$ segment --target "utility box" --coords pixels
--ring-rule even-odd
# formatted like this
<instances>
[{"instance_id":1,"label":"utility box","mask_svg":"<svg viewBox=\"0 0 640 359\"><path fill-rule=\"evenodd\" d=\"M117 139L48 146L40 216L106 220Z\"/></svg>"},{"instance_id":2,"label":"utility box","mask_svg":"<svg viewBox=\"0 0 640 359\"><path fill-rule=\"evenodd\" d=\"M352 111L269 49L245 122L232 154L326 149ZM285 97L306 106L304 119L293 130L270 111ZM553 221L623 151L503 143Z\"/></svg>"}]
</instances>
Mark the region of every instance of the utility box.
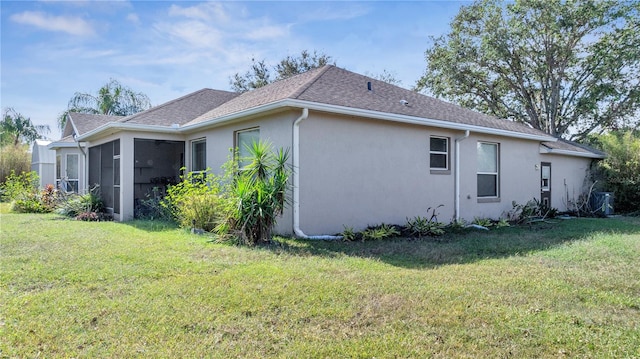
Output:
<instances>
[{"instance_id":1,"label":"utility box","mask_svg":"<svg viewBox=\"0 0 640 359\"><path fill-rule=\"evenodd\" d=\"M593 192L591 196L590 203L591 208L594 213L595 214L603 216L614 215L614 196L612 192Z\"/></svg>"}]
</instances>

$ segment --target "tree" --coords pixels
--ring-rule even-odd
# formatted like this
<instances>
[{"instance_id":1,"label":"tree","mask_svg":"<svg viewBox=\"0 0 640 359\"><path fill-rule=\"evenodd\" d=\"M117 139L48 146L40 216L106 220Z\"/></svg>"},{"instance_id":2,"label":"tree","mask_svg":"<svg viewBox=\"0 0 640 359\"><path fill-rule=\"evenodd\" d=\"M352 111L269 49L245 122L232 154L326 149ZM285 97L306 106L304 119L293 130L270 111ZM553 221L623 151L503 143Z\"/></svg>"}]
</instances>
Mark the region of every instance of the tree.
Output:
<instances>
[{"instance_id":1,"label":"tree","mask_svg":"<svg viewBox=\"0 0 640 359\"><path fill-rule=\"evenodd\" d=\"M524 123L558 137L563 136L576 140L584 139L590 132L639 125L638 117L633 119L640 105L640 2L609 0L598 1L518 0L506 4L499 0L478 0L471 5L462 7L451 24L451 33L433 39L433 46L426 51L427 67L425 74L417 83L416 90L429 90L436 95L491 115Z\"/></svg>"},{"instance_id":2,"label":"tree","mask_svg":"<svg viewBox=\"0 0 640 359\"><path fill-rule=\"evenodd\" d=\"M609 132L599 135L590 135L587 139L590 144L602 150L607 154L607 158L597 163L594 175L595 179L600 181L598 189L608 191L614 192L614 210L618 212L627 212L640 211L640 130L626 130Z\"/></svg>"},{"instance_id":3,"label":"tree","mask_svg":"<svg viewBox=\"0 0 640 359\"><path fill-rule=\"evenodd\" d=\"M75 112L93 114L98 114L120 116L128 116L145 110L150 108L151 104L147 95L139 92L135 92L129 88L119 83L117 80L111 79L109 82L100 88L95 96L91 94L76 92L69 102L67 110L57 119L61 130L63 129L66 122L66 117L69 112Z\"/></svg>"},{"instance_id":4,"label":"tree","mask_svg":"<svg viewBox=\"0 0 640 359\"><path fill-rule=\"evenodd\" d=\"M284 79L331 63L332 57L323 53L319 54L315 51L311 54L307 50L303 50L300 55L295 57L289 56L283 59L272 69L266 64L265 60L257 61L252 58L252 64L249 70L243 76L239 73L234 74L230 79L230 84L233 91L242 93L262 87L275 81Z\"/></svg>"},{"instance_id":5,"label":"tree","mask_svg":"<svg viewBox=\"0 0 640 359\"><path fill-rule=\"evenodd\" d=\"M402 81L397 78L397 74L393 72L391 72L385 69L383 69L382 73L378 74L373 74L365 71L365 75L372 78L385 82L392 85L398 86L402 86Z\"/></svg>"},{"instance_id":6,"label":"tree","mask_svg":"<svg viewBox=\"0 0 640 359\"><path fill-rule=\"evenodd\" d=\"M34 125L30 119L17 112L12 108L6 108L4 111L2 121L0 124L1 133L0 134L0 144L4 145L11 144L15 147L21 143L25 143L29 144L33 143L36 139L43 138L45 134L50 132L49 126L45 125Z\"/></svg>"}]
</instances>

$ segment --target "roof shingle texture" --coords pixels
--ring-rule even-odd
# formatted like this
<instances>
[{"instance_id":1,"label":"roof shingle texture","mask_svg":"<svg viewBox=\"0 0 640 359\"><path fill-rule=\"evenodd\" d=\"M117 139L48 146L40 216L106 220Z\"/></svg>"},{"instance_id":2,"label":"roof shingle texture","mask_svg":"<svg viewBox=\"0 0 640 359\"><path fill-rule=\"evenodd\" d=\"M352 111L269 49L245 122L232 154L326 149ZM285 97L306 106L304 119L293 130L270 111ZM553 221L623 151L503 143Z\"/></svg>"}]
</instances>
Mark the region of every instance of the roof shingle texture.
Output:
<instances>
[{"instance_id":1,"label":"roof shingle texture","mask_svg":"<svg viewBox=\"0 0 640 359\"><path fill-rule=\"evenodd\" d=\"M68 115L73 123L78 132L77 135L81 135L86 133L106 124L111 122L115 122L123 118L122 116L117 116L94 114L79 113L73 112L69 112ZM65 125L65 132L63 133L63 137L70 136L72 129Z\"/></svg>"},{"instance_id":2,"label":"roof shingle texture","mask_svg":"<svg viewBox=\"0 0 640 359\"><path fill-rule=\"evenodd\" d=\"M522 124L489 116L412 91L330 65L324 66L243 94L200 116L188 124L194 124L210 120L280 100L293 99L366 110L438 120L461 124L485 127L528 134L545 135L545 133ZM371 81L371 92L367 87ZM400 100L405 100L408 104L403 104Z\"/></svg>"},{"instance_id":3,"label":"roof shingle texture","mask_svg":"<svg viewBox=\"0 0 640 359\"><path fill-rule=\"evenodd\" d=\"M205 113L238 96L237 93L225 91L209 89L203 89L168 102L150 109L121 119L120 122L132 123L149 125L168 126L175 124L183 125L197 117Z\"/></svg>"}]
</instances>

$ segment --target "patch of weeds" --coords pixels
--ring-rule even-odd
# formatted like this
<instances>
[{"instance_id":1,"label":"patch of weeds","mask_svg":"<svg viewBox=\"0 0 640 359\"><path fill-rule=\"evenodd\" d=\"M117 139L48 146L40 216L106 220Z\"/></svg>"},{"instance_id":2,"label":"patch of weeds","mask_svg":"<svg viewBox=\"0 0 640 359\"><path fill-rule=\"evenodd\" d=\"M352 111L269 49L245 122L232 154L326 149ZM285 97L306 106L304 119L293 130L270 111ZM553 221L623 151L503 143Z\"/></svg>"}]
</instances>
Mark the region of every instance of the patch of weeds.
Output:
<instances>
[{"instance_id":1,"label":"patch of weeds","mask_svg":"<svg viewBox=\"0 0 640 359\"><path fill-rule=\"evenodd\" d=\"M368 228L362 232L362 241L371 240L378 240L390 238L399 236L401 234L400 230L393 225L382 224L377 226Z\"/></svg>"}]
</instances>

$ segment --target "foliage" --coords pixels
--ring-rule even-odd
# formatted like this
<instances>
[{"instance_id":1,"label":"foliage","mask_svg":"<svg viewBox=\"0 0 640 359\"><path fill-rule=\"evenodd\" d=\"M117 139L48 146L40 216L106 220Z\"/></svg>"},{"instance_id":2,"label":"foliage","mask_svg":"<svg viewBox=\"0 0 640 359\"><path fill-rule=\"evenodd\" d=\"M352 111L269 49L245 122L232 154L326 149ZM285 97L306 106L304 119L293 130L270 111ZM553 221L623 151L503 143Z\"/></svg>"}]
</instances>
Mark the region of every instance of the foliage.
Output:
<instances>
[{"instance_id":1,"label":"foliage","mask_svg":"<svg viewBox=\"0 0 640 359\"><path fill-rule=\"evenodd\" d=\"M590 137L590 143L596 146L605 152L608 156L603 160L598 162L594 175L599 182L600 190L602 190L614 192L615 204L615 211L622 213L636 211L640 208L640 130L628 131L617 131Z\"/></svg>"},{"instance_id":2,"label":"foliage","mask_svg":"<svg viewBox=\"0 0 640 359\"><path fill-rule=\"evenodd\" d=\"M151 106L148 96L140 92L136 92L114 79L110 79L110 81L99 89L96 95L86 93L76 92L69 102L67 110L58 118L58 123L61 130L63 129L67 119L67 113L72 112L121 116L125 116L134 114L149 109Z\"/></svg>"},{"instance_id":3,"label":"foliage","mask_svg":"<svg viewBox=\"0 0 640 359\"><path fill-rule=\"evenodd\" d=\"M353 241L357 239L358 238L358 234L354 229L353 227L344 226L344 230L341 234L343 240L346 241Z\"/></svg>"},{"instance_id":4,"label":"foliage","mask_svg":"<svg viewBox=\"0 0 640 359\"><path fill-rule=\"evenodd\" d=\"M477 0L471 5L463 6L451 24L451 33L433 39L433 45L426 51L427 67L425 74L416 85L417 90L427 89L436 95L488 114L525 123L556 136L570 135L578 140L595 130L618 128L638 122L637 114L640 103L640 2L610 1L519 0L507 3L500 0Z\"/></svg>"},{"instance_id":5,"label":"foliage","mask_svg":"<svg viewBox=\"0 0 640 359\"><path fill-rule=\"evenodd\" d=\"M290 187L289 178L292 172L288 163L289 157L288 150L280 149L274 152L270 143L262 141L252 143L248 149L250 156L246 160L249 164L244 168L240 169L234 180L230 195L231 200L235 205L234 209L229 213L227 222L223 230L235 234L240 241L251 245L271 240L271 232L276 223L278 216L282 214L285 207L289 203L288 194Z\"/></svg>"},{"instance_id":6,"label":"foliage","mask_svg":"<svg viewBox=\"0 0 640 359\"><path fill-rule=\"evenodd\" d=\"M75 218L76 220L83 221L99 221L100 217L99 216L96 212L80 212Z\"/></svg>"},{"instance_id":7,"label":"foliage","mask_svg":"<svg viewBox=\"0 0 640 359\"><path fill-rule=\"evenodd\" d=\"M11 171L4 183L0 184L0 188L2 191L2 201L11 201L23 198L24 197L32 197L38 190L39 177L35 171L16 173L15 171Z\"/></svg>"},{"instance_id":8,"label":"foliage","mask_svg":"<svg viewBox=\"0 0 640 359\"><path fill-rule=\"evenodd\" d=\"M7 178L12 172L19 173L27 172L31 171L31 158L28 145L25 144L16 146L8 145L0 146L0 184L5 182Z\"/></svg>"},{"instance_id":9,"label":"foliage","mask_svg":"<svg viewBox=\"0 0 640 359\"><path fill-rule=\"evenodd\" d=\"M18 175L13 170L1 186L2 200L12 202L11 210L20 213L41 213L52 212L55 199L54 189L50 191L47 189L41 192L38 189L39 178L36 172L23 172Z\"/></svg>"},{"instance_id":10,"label":"foliage","mask_svg":"<svg viewBox=\"0 0 640 359\"><path fill-rule=\"evenodd\" d=\"M366 229L362 232L362 241L371 240L378 240L391 238L400 236L401 232L394 226L385 224L384 223L377 226L370 227Z\"/></svg>"},{"instance_id":11,"label":"foliage","mask_svg":"<svg viewBox=\"0 0 640 359\"><path fill-rule=\"evenodd\" d=\"M3 113L3 118L0 124L0 146L10 145L17 146L21 143L31 144L36 140L42 138L51 131L48 125L34 125L30 119L17 112L12 108L6 108Z\"/></svg>"},{"instance_id":12,"label":"foliage","mask_svg":"<svg viewBox=\"0 0 640 359\"><path fill-rule=\"evenodd\" d=\"M390 70L384 69L383 69L382 73L377 74L373 74L365 71L365 75L372 78L385 82L392 85L398 86L402 86L402 81L397 78L397 73L389 71Z\"/></svg>"},{"instance_id":13,"label":"foliage","mask_svg":"<svg viewBox=\"0 0 640 359\"><path fill-rule=\"evenodd\" d=\"M494 221L488 218L476 217L474 217L474 220L473 219L472 224L474 224L487 228L494 226Z\"/></svg>"},{"instance_id":14,"label":"foliage","mask_svg":"<svg viewBox=\"0 0 640 359\"><path fill-rule=\"evenodd\" d=\"M60 200L59 204L56 208L56 212L59 214L67 217L76 218L80 215L84 216L88 213L96 212L95 213L104 211L104 205L98 193L98 187L96 187L84 194L70 194Z\"/></svg>"},{"instance_id":15,"label":"foliage","mask_svg":"<svg viewBox=\"0 0 640 359\"><path fill-rule=\"evenodd\" d=\"M519 204L515 201L512 201L512 209L507 214L507 219L518 224L526 223L540 219L551 218L555 217L558 213L557 209L546 205L536 198L534 198L525 204Z\"/></svg>"},{"instance_id":16,"label":"foliage","mask_svg":"<svg viewBox=\"0 0 640 359\"><path fill-rule=\"evenodd\" d=\"M407 218L407 222L405 227L409 234L413 236L417 236L419 239L423 236L439 236L444 234L446 225L438 221L436 212L438 208L443 207L443 205L440 205L432 209L430 206L427 210L427 212L432 212L429 218L425 217L417 216L412 219Z\"/></svg>"},{"instance_id":17,"label":"foliage","mask_svg":"<svg viewBox=\"0 0 640 359\"><path fill-rule=\"evenodd\" d=\"M212 174L192 173L187 174L180 183L169 188L166 196L161 202L161 206L183 227L191 227L216 232L224 240L232 239L239 243L252 245L269 241L278 217L289 203L287 194L290 190L289 179L291 173L288 150L280 149L273 152L271 143L259 141L248 147L249 157L240 161L248 164L242 169L238 168L239 159L235 150L223 167L224 173L221 177Z\"/></svg>"},{"instance_id":18,"label":"foliage","mask_svg":"<svg viewBox=\"0 0 640 359\"><path fill-rule=\"evenodd\" d=\"M202 229L209 232L214 230L218 224L225 220L222 216L223 212L221 207L223 199L220 195L220 187L219 182L215 175L208 173L191 172L182 177L181 182L168 188L166 197L161 201L160 205L167 210L181 227L188 228L195 228Z\"/></svg>"},{"instance_id":19,"label":"foliage","mask_svg":"<svg viewBox=\"0 0 640 359\"><path fill-rule=\"evenodd\" d=\"M233 91L238 92L245 92L259 88L275 81L281 80L331 63L332 59L331 56L321 53L314 52L310 54L307 50L303 50L299 55L294 57L288 56L280 61L272 70L266 63L265 60L257 61L252 58L252 64L249 70L243 75L239 73L234 74L230 80L230 84Z\"/></svg>"}]
</instances>

